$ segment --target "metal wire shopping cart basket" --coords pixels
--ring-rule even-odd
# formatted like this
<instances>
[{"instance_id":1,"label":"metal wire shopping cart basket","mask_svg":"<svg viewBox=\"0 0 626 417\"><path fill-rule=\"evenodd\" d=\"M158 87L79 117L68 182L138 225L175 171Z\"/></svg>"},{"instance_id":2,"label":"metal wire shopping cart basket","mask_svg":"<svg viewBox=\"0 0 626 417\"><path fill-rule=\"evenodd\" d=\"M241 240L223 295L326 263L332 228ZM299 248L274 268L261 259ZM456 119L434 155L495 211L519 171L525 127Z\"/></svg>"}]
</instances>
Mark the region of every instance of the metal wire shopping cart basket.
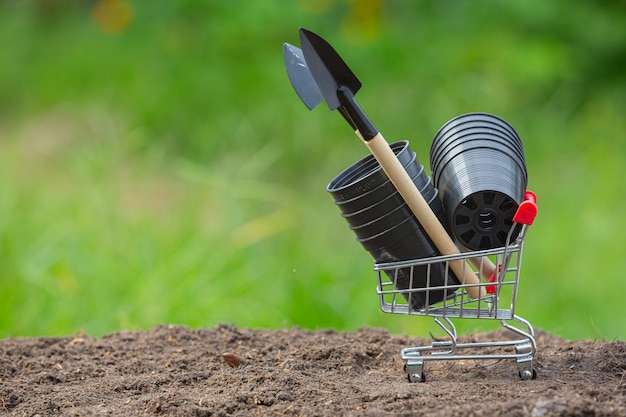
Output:
<instances>
[{"instance_id":1,"label":"metal wire shopping cart basket","mask_svg":"<svg viewBox=\"0 0 626 417\"><path fill-rule=\"evenodd\" d=\"M466 252L457 255L439 256L407 261L374 264L378 277L377 291L382 311L386 313L432 317L449 338L444 341L433 341L430 345L406 348L400 351L409 382L425 382L424 362L442 360L509 359L515 359L522 379L536 379L536 371L532 362L537 348L532 324L515 313L523 245L527 230L537 214L536 196L528 190L513 219L513 224L503 247L485 250ZM450 319L474 319L499 320L502 326L513 333L515 340L497 340L485 342L458 343L456 327ZM450 278L450 262L460 261L475 272L480 282L476 284L463 284ZM486 281L480 281L488 258L495 259L496 270ZM426 274L425 286L413 288L413 277L419 273ZM471 286L480 288L480 297L471 298L468 291ZM431 282L442 282L441 276L434 280L433 271L444 272L443 285L430 285ZM399 285L399 276L408 277L408 284ZM426 300L416 308L415 299ZM434 303L429 303L429 299L443 299ZM472 267L465 260L471 261Z\"/></svg>"}]
</instances>

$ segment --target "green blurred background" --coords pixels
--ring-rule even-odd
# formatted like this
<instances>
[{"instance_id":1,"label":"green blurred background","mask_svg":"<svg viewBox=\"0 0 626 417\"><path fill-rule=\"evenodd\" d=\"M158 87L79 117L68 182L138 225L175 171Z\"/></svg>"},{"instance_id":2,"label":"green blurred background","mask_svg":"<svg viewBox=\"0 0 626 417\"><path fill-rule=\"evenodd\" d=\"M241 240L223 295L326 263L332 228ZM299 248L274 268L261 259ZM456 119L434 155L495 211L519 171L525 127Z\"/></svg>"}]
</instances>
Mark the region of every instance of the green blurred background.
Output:
<instances>
[{"instance_id":1,"label":"green blurred background","mask_svg":"<svg viewBox=\"0 0 626 417\"><path fill-rule=\"evenodd\" d=\"M298 26L309 28L329 40L364 83L357 99L389 141L409 139L420 160L427 165L430 142L439 127L454 116L471 111L486 111L503 117L517 129L525 145L530 188L538 194L539 214L526 239L517 312L538 327L568 338L626 339L626 258L624 254L626 187L626 4L622 1L585 2L557 1L340 0L260 1L0 0L0 337L70 334L81 330L96 336L121 329L145 329L164 322L203 328L224 322L244 327L289 327L353 329L368 325L426 337L434 328L431 319L382 314L379 310L371 259L355 240L324 188L330 179L368 152L339 117L324 105L310 113L294 93L283 67L282 42L298 45ZM494 329L490 321L457 322L463 332Z\"/></svg>"}]
</instances>

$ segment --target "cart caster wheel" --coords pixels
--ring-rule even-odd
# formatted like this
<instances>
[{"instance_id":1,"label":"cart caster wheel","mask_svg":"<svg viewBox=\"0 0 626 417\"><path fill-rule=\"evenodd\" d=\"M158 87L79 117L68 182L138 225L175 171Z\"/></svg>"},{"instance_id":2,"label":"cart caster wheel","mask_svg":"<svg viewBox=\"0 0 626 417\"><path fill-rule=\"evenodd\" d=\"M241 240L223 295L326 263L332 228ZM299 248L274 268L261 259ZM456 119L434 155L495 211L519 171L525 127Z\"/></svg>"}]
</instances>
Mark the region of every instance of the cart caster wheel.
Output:
<instances>
[{"instance_id":1,"label":"cart caster wheel","mask_svg":"<svg viewBox=\"0 0 626 417\"><path fill-rule=\"evenodd\" d=\"M413 374L409 373L407 374L408 380L410 383L419 382L425 382L426 380L426 374L423 370L421 373L415 373Z\"/></svg>"},{"instance_id":2,"label":"cart caster wheel","mask_svg":"<svg viewBox=\"0 0 626 417\"><path fill-rule=\"evenodd\" d=\"M519 373L520 378L523 380L536 380L537 378L537 372L535 368L533 366L532 371L527 370L521 371Z\"/></svg>"},{"instance_id":3,"label":"cart caster wheel","mask_svg":"<svg viewBox=\"0 0 626 417\"><path fill-rule=\"evenodd\" d=\"M412 383L415 382L424 382L426 378L426 373L424 372L423 363L421 360L409 360L405 363L403 368L407 375L408 381Z\"/></svg>"}]
</instances>

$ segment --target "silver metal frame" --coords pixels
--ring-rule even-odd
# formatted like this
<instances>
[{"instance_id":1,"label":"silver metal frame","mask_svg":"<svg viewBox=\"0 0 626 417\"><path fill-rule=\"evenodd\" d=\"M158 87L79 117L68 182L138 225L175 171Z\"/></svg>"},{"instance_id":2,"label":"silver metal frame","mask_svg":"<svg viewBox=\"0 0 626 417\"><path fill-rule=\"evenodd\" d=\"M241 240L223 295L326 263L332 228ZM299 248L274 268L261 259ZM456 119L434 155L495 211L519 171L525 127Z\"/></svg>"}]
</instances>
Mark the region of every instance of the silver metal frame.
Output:
<instances>
[{"instance_id":1,"label":"silver metal frame","mask_svg":"<svg viewBox=\"0 0 626 417\"><path fill-rule=\"evenodd\" d=\"M378 281L377 291L382 311L386 313L432 317L448 337L446 341L433 341L429 346L402 348L401 357L405 363L404 368L410 382L425 382L424 362L440 360L465 360L516 359L520 377L525 380L536 378L536 371L533 364L533 359L537 349L532 326L528 321L515 314L515 309L522 257L523 244L528 226L515 223L509 233L504 247L494 249L465 252L460 254L433 257L399 262L374 264L374 269L377 273ZM450 262L458 260L480 259L484 257L494 260L498 270L494 282L480 281L480 274L484 264L481 260L477 268L471 267L468 262L464 262L465 268L471 268L479 276L479 284L459 284L455 282L449 285L431 286L431 265L445 263L445 275L443 282L453 282L447 276L450 272ZM502 326L510 331L517 339L484 342L458 343L456 328L451 319L482 319L499 320ZM426 286L421 288L413 288L413 270L419 266L427 266ZM408 289L396 289L398 270L410 268L410 276ZM418 309L412 308L411 300L413 295L419 293L426 299L425 307ZM444 291L444 299L429 306L428 298L430 291ZM471 286L484 288L486 295L473 299L466 290ZM501 353L479 353L482 348L495 348ZM514 230L521 227L516 239L511 242Z\"/></svg>"}]
</instances>

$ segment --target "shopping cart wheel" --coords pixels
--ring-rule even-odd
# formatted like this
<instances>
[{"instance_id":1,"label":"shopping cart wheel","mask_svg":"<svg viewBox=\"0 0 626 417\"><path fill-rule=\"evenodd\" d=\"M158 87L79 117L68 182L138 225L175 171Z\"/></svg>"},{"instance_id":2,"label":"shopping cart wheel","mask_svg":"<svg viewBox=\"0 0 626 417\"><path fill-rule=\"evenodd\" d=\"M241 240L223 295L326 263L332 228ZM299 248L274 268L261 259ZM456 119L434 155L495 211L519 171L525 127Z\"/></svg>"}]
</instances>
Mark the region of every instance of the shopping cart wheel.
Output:
<instances>
[{"instance_id":1,"label":"shopping cart wheel","mask_svg":"<svg viewBox=\"0 0 626 417\"><path fill-rule=\"evenodd\" d=\"M426 374L423 368L423 362L413 362L407 361L404 365L404 370L407 374L408 381L412 383L415 382L426 382Z\"/></svg>"},{"instance_id":2,"label":"shopping cart wheel","mask_svg":"<svg viewBox=\"0 0 626 417\"><path fill-rule=\"evenodd\" d=\"M426 382L426 373L422 371L421 374L413 374L407 373L408 381L412 383L417 382Z\"/></svg>"},{"instance_id":3,"label":"shopping cart wheel","mask_svg":"<svg viewBox=\"0 0 626 417\"><path fill-rule=\"evenodd\" d=\"M536 368L532 367L532 371L525 370L519 372L519 375L522 380L533 380L537 379L537 373Z\"/></svg>"},{"instance_id":4,"label":"shopping cart wheel","mask_svg":"<svg viewBox=\"0 0 626 417\"><path fill-rule=\"evenodd\" d=\"M518 357L517 362L519 373L520 378L523 380L533 380L537 378L537 373L533 363L533 359L532 355L533 349L529 339L523 343L517 344L515 347L516 353L519 355L529 355L525 356Z\"/></svg>"}]
</instances>

